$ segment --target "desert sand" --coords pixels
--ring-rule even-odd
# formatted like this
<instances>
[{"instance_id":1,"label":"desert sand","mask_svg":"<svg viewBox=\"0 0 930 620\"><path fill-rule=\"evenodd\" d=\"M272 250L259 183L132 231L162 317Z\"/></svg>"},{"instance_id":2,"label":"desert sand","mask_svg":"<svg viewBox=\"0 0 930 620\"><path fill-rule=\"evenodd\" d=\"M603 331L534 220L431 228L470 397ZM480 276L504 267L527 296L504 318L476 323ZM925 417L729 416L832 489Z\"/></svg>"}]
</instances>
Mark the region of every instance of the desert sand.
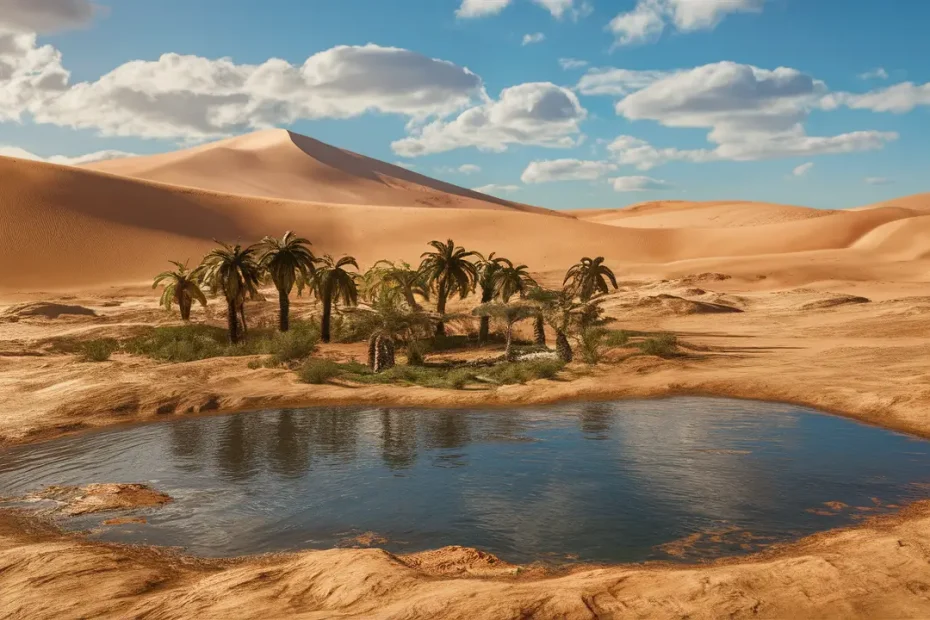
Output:
<instances>
[{"instance_id":1,"label":"desert sand","mask_svg":"<svg viewBox=\"0 0 930 620\"><path fill-rule=\"evenodd\" d=\"M624 209L557 213L486 197L282 131L270 131L168 155L115 161L85 169L0 158L0 401L0 442L23 443L107 425L289 405L368 403L449 407L700 394L792 402L930 439L930 194L834 211L739 201L704 203L665 201ZM930 617L930 504L920 502L892 516L811 537L755 556L695 566L581 566L555 576L520 570L471 550L454 548L403 558L376 549L315 551L210 562L150 548L133 548L89 542L8 513L0 521L0 615L14 617L202 617L497 618ZM423 388L312 386L301 384L286 370L248 369L248 358L227 358L175 365L119 354L107 363L84 364L49 347L55 337L119 336L139 326L171 322L148 285L168 258L197 261L216 239L248 242L289 229L311 238L318 252L355 254L363 267L380 258L417 260L429 240L451 237L472 250L504 253L552 285L582 255L603 255L622 281L604 306L623 328L673 330L686 344L686 356L669 360L640 356L581 369L573 380L455 392ZM330 345L321 354L343 359L364 354L359 345ZM256 302L250 314L272 320L276 305ZM293 300L296 315L314 312L311 300ZM213 304L205 320L222 321L219 304Z\"/></svg>"}]
</instances>

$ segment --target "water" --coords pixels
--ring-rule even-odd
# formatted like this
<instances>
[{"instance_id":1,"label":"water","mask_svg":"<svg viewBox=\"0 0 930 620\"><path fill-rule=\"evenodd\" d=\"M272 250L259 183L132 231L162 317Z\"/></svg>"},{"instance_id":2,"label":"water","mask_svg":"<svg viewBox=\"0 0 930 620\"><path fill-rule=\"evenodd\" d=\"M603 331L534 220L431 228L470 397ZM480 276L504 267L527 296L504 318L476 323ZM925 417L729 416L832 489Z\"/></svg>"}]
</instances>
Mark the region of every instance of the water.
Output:
<instances>
[{"instance_id":1,"label":"water","mask_svg":"<svg viewBox=\"0 0 930 620\"><path fill-rule=\"evenodd\" d=\"M922 496L930 479L930 443L793 406L721 399L677 398L664 400L571 404L503 410L448 411L375 408L333 408L275 411L176 420L87 434L0 452L0 496L13 497L54 484L80 485L95 482L147 482L175 498L172 504L139 512L149 523L99 527L112 513L65 520L65 527L87 529L98 539L176 546L198 555L221 556L355 544L352 537L371 531L388 540L379 546L401 553L457 544L482 548L510 561L638 561L648 559L693 559L742 552L845 524ZM684 538L694 544L667 545ZM824 507L835 500L848 506Z\"/></svg>"}]
</instances>

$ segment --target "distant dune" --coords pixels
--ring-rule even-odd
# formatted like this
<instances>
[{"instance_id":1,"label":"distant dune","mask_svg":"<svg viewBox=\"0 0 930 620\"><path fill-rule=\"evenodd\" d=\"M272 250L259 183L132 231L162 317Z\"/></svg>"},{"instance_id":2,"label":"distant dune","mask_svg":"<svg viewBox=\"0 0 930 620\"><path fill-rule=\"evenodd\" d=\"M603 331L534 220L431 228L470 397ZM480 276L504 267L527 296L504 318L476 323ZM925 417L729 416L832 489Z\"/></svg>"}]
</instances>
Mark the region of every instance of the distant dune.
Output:
<instances>
[{"instance_id":1,"label":"distant dune","mask_svg":"<svg viewBox=\"0 0 930 620\"><path fill-rule=\"evenodd\" d=\"M291 229L312 240L317 253L355 254L364 266L380 258L417 260L429 240L450 238L480 252L500 252L529 265L535 273L560 272L583 255L603 255L624 273L683 274L717 269L736 274L769 274L797 284L822 279L880 277L903 260L930 258L930 193L854 210L822 211L800 207L744 202L695 203L663 201L622 209L561 213L498 200L281 130L254 134L172 154L115 161L77 168L0 157L0 289L32 291L145 282L164 267L168 259L197 260L218 240L250 242Z\"/></svg>"}]
</instances>

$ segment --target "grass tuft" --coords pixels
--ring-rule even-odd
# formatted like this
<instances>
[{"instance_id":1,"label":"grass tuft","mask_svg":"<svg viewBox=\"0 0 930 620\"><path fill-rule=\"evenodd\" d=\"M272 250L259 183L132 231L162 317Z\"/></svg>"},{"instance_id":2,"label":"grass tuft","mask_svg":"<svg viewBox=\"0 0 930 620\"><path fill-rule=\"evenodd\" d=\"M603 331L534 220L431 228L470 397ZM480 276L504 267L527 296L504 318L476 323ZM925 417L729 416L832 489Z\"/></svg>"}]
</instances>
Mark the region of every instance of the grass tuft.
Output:
<instances>
[{"instance_id":1,"label":"grass tuft","mask_svg":"<svg viewBox=\"0 0 930 620\"><path fill-rule=\"evenodd\" d=\"M324 384L335 378L340 376L343 372L341 365L333 361L324 359L312 358L305 361L299 368L297 372L298 378L301 382L315 385Z\"/></svg>"},{"instance_id":2,"label":"grass tuft","mask_svg":"<svg viewBox=\"0 0 930 620\"><path fill-rule=\"evenodd\" d=\"M98 363L108 361L113 353L119 349L119 344L117 340L110 338L82 341L77 347L78 356L81 361Z\"/></svg>"}]
</instances>

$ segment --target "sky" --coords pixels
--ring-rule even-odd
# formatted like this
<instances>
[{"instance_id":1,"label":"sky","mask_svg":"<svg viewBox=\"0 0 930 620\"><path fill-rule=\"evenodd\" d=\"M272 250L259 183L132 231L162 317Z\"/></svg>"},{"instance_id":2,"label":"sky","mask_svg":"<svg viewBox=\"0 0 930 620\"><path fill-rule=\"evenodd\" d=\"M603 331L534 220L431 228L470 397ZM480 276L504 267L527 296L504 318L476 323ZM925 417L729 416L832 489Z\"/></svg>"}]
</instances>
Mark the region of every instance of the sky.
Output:
<instances>
[{"instance_id":1,"label":"sky","mask_svg":"<svg viewBox=\"0 0 930 620\"><path fill-rule=\"evenodd\" d=\"M557 209L618 207L650 200L754 200L828 208L853 207L930 190L930 3L913 0L267 0L0 0L0 155L30 157L67 165L121 156L160 153L270 127L282 127L440 179L518 201Z\"/></svg>"}]
</instances>

